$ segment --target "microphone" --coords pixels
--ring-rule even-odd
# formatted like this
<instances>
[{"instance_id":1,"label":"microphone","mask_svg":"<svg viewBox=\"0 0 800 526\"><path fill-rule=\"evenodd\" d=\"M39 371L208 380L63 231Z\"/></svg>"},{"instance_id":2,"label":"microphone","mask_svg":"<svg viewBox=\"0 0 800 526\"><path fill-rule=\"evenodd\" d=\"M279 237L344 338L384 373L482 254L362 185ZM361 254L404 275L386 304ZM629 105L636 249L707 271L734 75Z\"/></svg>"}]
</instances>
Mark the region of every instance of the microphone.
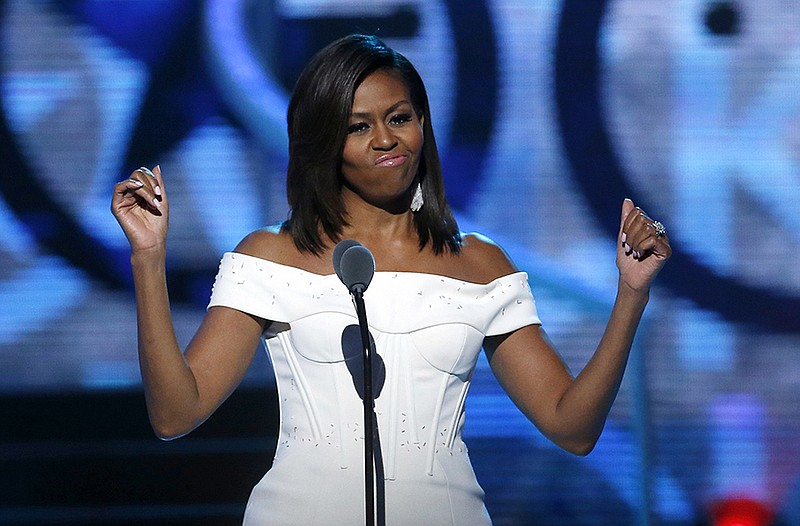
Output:
<instances>
[{"instance_id":1,"label":"microphone","mask_svg":"<svg viewBox=\"0 0 800 526\"><path fill-rule=\"evenodd\" d=\"M343 254L346 250L355 246L361 246L360 243L352 239L346 239L339 242L334 248L332 257L334 269L338 277L342 280L341 267L341 261Z\"/></svg>"},{"instance_id":2,"label":"microphone","mask_svg":"<svg viewBox=\"0 0 800 526\"><path fill-rule=\"evenodd\" d=\"M348 239L340 242L335 246L333 253L333 266L337 275L351 293L359 292L363 293L368 287L375 272L375 261L370 251L355 240Z\"/></svg>"}]
</instances>

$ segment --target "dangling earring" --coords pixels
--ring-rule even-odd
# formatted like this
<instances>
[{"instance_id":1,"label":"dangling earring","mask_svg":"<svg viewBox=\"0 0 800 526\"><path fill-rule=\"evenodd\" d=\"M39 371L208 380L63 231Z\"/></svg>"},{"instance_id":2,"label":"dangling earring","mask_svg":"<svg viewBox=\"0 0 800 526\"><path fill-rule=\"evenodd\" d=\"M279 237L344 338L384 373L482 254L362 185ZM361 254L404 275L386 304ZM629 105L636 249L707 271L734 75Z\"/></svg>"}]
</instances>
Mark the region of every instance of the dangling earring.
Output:
<instances>
[{"instance_id":1,"label":"dangling earring","mask_svg":"<svg viewBox=\"0 0 800 526\"><path fill-rule=\"evenodd\" d=\"M410 206L410 210L413 212L419 212L424 204L424 201L420 183L419 182L414 192Z\"/></svg>"}]
</instances>

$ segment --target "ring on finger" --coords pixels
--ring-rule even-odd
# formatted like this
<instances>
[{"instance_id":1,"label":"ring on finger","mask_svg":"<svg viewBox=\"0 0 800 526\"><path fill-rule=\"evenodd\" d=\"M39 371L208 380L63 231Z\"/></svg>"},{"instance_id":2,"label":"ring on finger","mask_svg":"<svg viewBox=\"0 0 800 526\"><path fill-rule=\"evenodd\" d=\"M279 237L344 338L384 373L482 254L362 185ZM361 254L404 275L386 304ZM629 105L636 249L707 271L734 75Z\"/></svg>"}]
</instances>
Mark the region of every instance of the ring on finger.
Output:
<instances>
[{"instance_id":1,"label":"ring on finger","mask_svg":"<svg viewBox=\"0 0 800 526\"><path fill-rule=\"evenodd\" d=\"M664 226L660 221L656 220L654 220L651 224L655 231L655 234L656 238L662 237L666 235L666 230Z\"/></svg>"}]
</instances>

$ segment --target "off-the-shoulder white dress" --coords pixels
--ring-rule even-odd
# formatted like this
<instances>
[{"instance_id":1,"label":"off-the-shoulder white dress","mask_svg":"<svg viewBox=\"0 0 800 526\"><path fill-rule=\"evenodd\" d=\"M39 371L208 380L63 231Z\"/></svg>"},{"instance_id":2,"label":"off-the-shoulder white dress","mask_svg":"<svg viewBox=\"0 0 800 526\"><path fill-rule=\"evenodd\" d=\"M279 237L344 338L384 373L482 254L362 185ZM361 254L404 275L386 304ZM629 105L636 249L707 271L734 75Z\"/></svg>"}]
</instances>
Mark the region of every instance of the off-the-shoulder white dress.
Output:
<instances>
[{"instance_id":1,"label":"off-the-shoulder white dress","mask_svg":"<svg viewBox=\"0 0 800 526\"><path fill-rule=\"evenodd\" d=\"M375 403L380 449L379 461L385 493L386 524L390 526L491 524L462 437L465 399L484 337L508 332L539 321L525 272L511 274L482 285L431 274L404 272L377 272L364 295L370 332L376 347ZM276 375L280 407L280 433L273 465L253 490L244 517L244 525L356 525L364 523L364 462L363 403L357 391L362 384L360 335L352 299L336 275L320 275L243 254L227 253L222 259L209 306L228 306L274 322L263 335Z\"/></svg>"}]
</instances>

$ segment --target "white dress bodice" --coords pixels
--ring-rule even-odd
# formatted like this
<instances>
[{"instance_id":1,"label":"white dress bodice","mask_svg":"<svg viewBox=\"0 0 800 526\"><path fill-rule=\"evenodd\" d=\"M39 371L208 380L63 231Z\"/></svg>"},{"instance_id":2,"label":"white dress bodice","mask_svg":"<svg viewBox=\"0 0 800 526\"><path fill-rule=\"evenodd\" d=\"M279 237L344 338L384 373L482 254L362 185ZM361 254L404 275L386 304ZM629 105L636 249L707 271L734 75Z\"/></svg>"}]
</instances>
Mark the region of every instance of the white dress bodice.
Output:
<instances>
[{"instance_id":1,"label":"white dress bodice","mask_svg":"<svg viewBox=\"0 0 800 526\"><path fill-rule=\"evenodd\" d=\"M539 321L525 272L510 274L483 285L437 275L405 272L377 272L364 295L370 334L375 344L373 388L378 435L378 477L383 487L375 492L385 498L387 526L490 524L481 489L477 483L461 435L465 414L465 399L484 336L507 333ZM364 458L363 403L359 393L364 378L360 334L351 296L336 275L320 275L243 254L226 253L221 262L208 308L225 305L271 321L263 337L274 369L280 405L280 432L273 466L253 490L245 514L245 525L347 525L364 523Z\"/></svg>"}]
</instances>

